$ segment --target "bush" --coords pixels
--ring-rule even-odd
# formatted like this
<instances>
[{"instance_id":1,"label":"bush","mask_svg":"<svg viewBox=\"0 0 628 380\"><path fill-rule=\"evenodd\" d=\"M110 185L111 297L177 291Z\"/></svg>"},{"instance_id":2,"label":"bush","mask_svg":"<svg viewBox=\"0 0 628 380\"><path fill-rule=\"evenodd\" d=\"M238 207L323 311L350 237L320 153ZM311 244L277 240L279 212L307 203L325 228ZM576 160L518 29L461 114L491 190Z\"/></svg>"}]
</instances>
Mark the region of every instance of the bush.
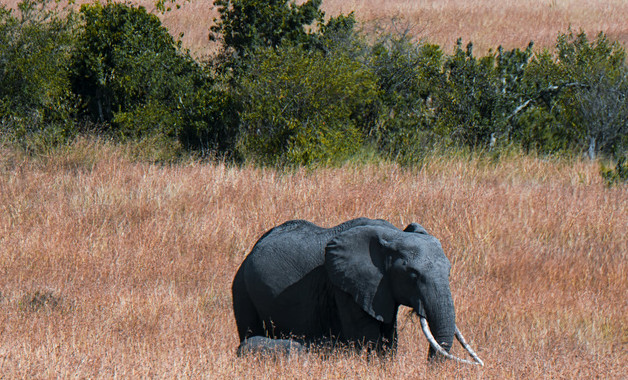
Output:
<instances>
[{"instance_id":1,"label":"bush","mask_svg":"<svg viewBox=\"0 0 628 380\"><path fill-rule=\"evenodd\" d=\"M617 43L610 42L602 32L591 42L585 33L575 34L570 31L558 35L555 53L543 50L529 65L526 70L526 81L530 90L530 106L516 118L519 122L515 136L526 147L533 146L543 152L566 150L586 151L592 159L599 153L619 155L626 149L626 126L627 114L625 97L627 93L625 50Z\"/></svg>"},{"instance_id":2,"label":"bush","mask_svg":"<svg viewBox=\"0 0 628 380\"><path fill-rule=\"evenodd\" d=\"M214 40L217 34L221 39L225 48L234 50L239 56L244 57L252 50L259 47L277 47L286 42L291 43L309 43L312 34L304 28L316 21L322 22L324 13L319 10L322 0L309 0L300 5L288 0L216 0L213 5L218 6L219 18L213 21L217 24L211 27Z\"/></svg>"},{"instance_id":3,"label":"bush","mask_svg":"<svg viewBox=\"0 0 628 380\"><path fill-rule=\"evenodd\" d=\"M161 102L169 108L173 108L172 102L179 102L179 88L188 84L180 82L192 79L188 75L195 67L195 63L188 57L178 53L178 45L168 33L157 17L146 12L144 8L108 2L104 5L97 3L81 6L81 14L84 19L84 25L78 38L77 51L73 58L73 85L75 92L82 96L86 109L86 113L94 122L111 123L120 114L136 112L136 108L146 105L152 101ZM137 131L140 135L149 126L139 126ZM120 125L120 132L127 135L131 132Z\"/></svg>"},{"instance_id":4,"label":"bush","mask_svg":"<svg viewBox=\"0 0 628 380\"><path fill-rule=\"evenodd\" d=\"M342 56L346 61L368 69L375 81L376 99L354 103L350 122L360 130L363 143L373 143L381 154L407 164L420 161L428 150L450 146L496 150L513 145L544 153L569 152L593 147L593 152L617 155L625 151L628 110L626 99L626 69L623 49L607 40L601 33L594 42L589 42L585 35L559 34L555 55L545 51L535 55L532 42L525 50L514 49L508 52L501 48L480 58L474 57L471 42L464 50L459 40L454 54L445 57L438 46L413 42L408 35L384 35L369 48L355 32L351 23L341 38L326 38L324 28L318 38L317 48L309 52L322 51L325 58ZM319 128L303 127L306 114L308 123L321 117L317 107L292 108L289 102L285 114L283 108L264 114L259 105L264 104L269 111L283 102L274 95L282 93L273 79L294 85L296 77L305 78L317 75L300 68L291 80L285 81L285 75L292 75L286 64L297 66L293 53L282 53L286 46L279 46L273 53L278 62L261 59L263 65L271 65L276 71L253 67L244 93L256 93L256 102L243 103L245 123L243 130L248 134L255 129L257 137L253 140L246 138L241 141L256 141L253 149L246 143L240 147L250 156L254 151L257 160L266 155L295 162L326 161L330 158L314 154L314 145L329 144L327 140L315 137L329 132ZM306 147L310 158L298 157L295 141ZM268 104L258 100L270 93ZM297 155L288 159L282 149ZM354 80L347 76L340 79L343 83ZM300 116L284 118L293 111ZM321 146L319 153L328 150ZM315 135L300 135L306 132Z\"/></svg>"},{"instance_id":5,"label":"bush","mask_svg":"<svg viewBox=\"0 0 628 380\"><path fill-rule=\"evenodd\" d=\"M432 107L435 90L441 86L445 78L442 72L443 53L438 46L425 43L415 44L406 33L399 35L383 34L372 47L370 65L377 79L383 108L375 136L380 151L387 157L409 164L419 161L434 143L433 122L434 113Z\"/></svg>"},{"instance_id":6,"label":"bush","mask_svg":"<svg viewBox=\"0 0 628 380\"><path fill-rule=\"evenodd\" d=\"M22 142L27 135L35 133L46 133L45 139L54 142L63 141L76 132L77 97L71 91L69 73L66 68L67 62L73 50L73 35L77 26L75 15L69 11L65 17L60 17L56 10L48 0L23 0L15 11L7 9L4 5L0 5L0 122L1 128L0 135Z\"/></svg>"},{"instance_id":7,"label":"bush","mask_svg":"<svg viewBox=\"0 0 628 380\"><path fill-rule=\"evenodd\" d=\"M373 53L373 61L383 95L383 100L388 109L388 116L383 116L379 135L380 147L387 155L405 163L414 163L435 147L441 148L452 145L474 148L493 148L498 138L508 139L510 131L508 125L509 117L525 96L524 73L532 53L532 44L524 51L517 50L505 51L500 47L497 54L491 53L479 59L474 56L471 42L464 51L460 39L453 55L445 57L439 47L425 43L413 43L405 33L398 37L385 36L384 41L376 44Z\"/></svg>"},{"instance_id":8,"label":"bush","mask_svg":"<svg viewBox=\"0 0 628 380\"><path fill-rule=\"evenodd\" d=\"M180 141L185 147L227 153L232 150L235 142L234 109L230 96L213 88L213 80L207 70L187 53L181 50L180 43L175 41L156 16L148 13L144 8L109 1L105 4L96 3L80 7L85 24L78 38L77 51L73 58L73 89L83 100L85 116L95 123L100 124L114 136L125 139L140 139L155 134Z\"/></svg>"},{"instance_id":9,"label":"bush","mask_svg":"<svg viewBox=\"0 0 628 380\"><path fill-rule=\"evenodd\" d=\"M158 18L141 7L109 1L83 5L79 13L53 6L50 0L23 0L15 11L0 4L0 134L33 149L47 149L88 128L130 142L149 157L176 157L185 149L272 164L305 165L335 163L368 151L409 164L418 162L435 146L498 150L513 145L543 153L574 152L619 159L628 152L628 73L625 50L602 34L591 40L583 33L560 33L554 51L533 52L531 43L526 50L498 50L481 57L474 56L471 43L464 49L459 40L453 55L445 55L438 46L413 40L407 33L379 35L374 41L356 30L353 14L331 18L325 23L320 0L310 0L299 4L286 0L217 0L220 18L211 31L223 41L225 50L211 62L195 61L165 29ZM156 6L163 11L177 0L157 0Z\"/></svg>"},{"instance_id":10,"label":"bush","mask_svg":"<svg viewBox=\"0 0 628 380\"><path fill-rule=\"evenodd\" d=\"M370 69L341 53L325 54L319 51L306 51L299 47L285 47L280 49L262 48L255 52L256 65L242 78L239 88L243 109L239 149L245 157L262 163L300 165L334 163L350 157L360 151L365 143L365 131L367 127L363 124L370 107L375 107L377 102L377 87Z\"/></svg>"},{"instance_id":11,"label":"bush","mask_svg":"<svg viewBox=\"0 0 628 380\"><path fill-rule=\"evenodd\" d=\"M625 156L619 158L614 169L602 165L600 172L603 178L606 182L607 186L612 186L616 184L624 183L628 183L628 163Z\"/></svg>"}]
</instances>

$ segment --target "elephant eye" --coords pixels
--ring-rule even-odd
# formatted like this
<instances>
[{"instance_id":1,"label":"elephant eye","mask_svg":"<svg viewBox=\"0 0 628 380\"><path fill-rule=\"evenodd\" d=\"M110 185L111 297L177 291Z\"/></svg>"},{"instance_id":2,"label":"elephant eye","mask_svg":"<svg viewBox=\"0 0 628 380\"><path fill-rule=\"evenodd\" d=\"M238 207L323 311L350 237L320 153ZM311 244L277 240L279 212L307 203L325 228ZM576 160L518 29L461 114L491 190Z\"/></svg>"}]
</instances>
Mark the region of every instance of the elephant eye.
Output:
<instances>
[{"instance_id":1,"label":"elephant eye","mask_svg":"<svg viewBox=\"0 0 628 380\"><path fill-rule=\"evenodd\" d=\"M404 267L407 266L408 263L407 260L403 260L402 263L402 264Z\"/></svg>"}]
</instances>

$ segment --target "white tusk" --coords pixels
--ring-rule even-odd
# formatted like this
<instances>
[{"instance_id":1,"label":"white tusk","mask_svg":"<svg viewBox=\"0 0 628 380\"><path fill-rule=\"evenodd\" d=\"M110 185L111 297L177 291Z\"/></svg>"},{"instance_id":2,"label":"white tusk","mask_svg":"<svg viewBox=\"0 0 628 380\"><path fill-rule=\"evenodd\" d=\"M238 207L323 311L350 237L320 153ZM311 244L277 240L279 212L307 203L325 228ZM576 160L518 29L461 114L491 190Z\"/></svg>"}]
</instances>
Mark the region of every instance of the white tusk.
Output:
<instances>
[{"instance_id":1,"label":"white tusk","mask_svg":"<svg viewBox=\"0 0 628 380\"><path fill-rule=\"evenodd\" d=\"M483 366L484 364L483 362L471 348L459 330L456 325L455 336L456 338L467 351L470 355L479 365Z\"/></svg>"},{"instance_id":2,"label":"white tusk","mask_svg":"<svg viewBox=\"0 0 628 380\"><path fill-rule=\"evenodd\" d=\"M457 357L452 355L447 352L437 343L430 330L425 318L421 317L420 321L423 332L431 346L440 354L449 359L459 362L467 364L478 364L483 366L483 362L478 358L479 361L473 362L463 359ZM456 336L460 335L459 339L460 341L460 337L464 340L461 334L458 332ZM478 357L475 355L474 359Z\"/></svg>"}]
</instances>

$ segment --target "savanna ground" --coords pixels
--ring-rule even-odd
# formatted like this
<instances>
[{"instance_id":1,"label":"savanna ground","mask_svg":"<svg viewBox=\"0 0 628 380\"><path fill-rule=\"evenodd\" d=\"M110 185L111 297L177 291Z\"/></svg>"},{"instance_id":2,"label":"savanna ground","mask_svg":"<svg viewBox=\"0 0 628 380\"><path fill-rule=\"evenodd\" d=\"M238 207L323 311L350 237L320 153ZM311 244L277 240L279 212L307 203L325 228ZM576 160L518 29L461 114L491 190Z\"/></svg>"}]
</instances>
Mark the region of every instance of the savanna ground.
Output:
<instances>
[{"instance_id":1,"label":"savanna ground","mask_svg":"<svg viewBox=\"0 0 628 380\"><path fill-rule=\"evenodd\" d=\"M463 154L433 156L419 169L405 169L385 163L286 172L195 161L166 166L129 161L123 149L108 143L79 140L72 148L55 152L47 157L29 158L10 150L2 150L0 166L0 373L6 378L135 378L140 377L219 378L620 378L626 375L628 359L628 186L607 187L600 178L598 163L577 160L543 159L513 153L496 161L487 156ZM386 219L401 227L416 220L440 239L452 264L451 283L459 326L486 364L483 368L452 363L431 366L426 363L427 345L417 320L404 308L399 319L400 343L397 358L388 361L347 353L323 359L313 354L288 359L236 358L237 334L231 306L230 284L237 267L262 233L287 219L304 218L328 227L357 216ZM458 344L452 352L466 356Z\"/></svg>"},{"instance_id":2,"label":"savanna ground","mask_svg":"<svg viewBox=\"0 0 628 380\"><path fill-rule=\"evenodd\" d=\"M628 372L628 191L625 185L607 188L600 177L598 163L578 160L544 159L514 153L494 161L488 156L462 154L433 156L421 168L407 169L384 163L290 172L194 161L169 166L131 161L122 146L80 139L73 146L42 157L27 157L12 149L0 148L0 378L135 378L140 377L185 378L623 378ZM304 218L328 227L357 216L387 219L400 228L416 220L441 240L452 265L451 283L459 327L487 365L481 368L448 363L429 367L426 362L427 345L417 321L404 308L399 319L400 343L397 358L388 361L351 354L339 354L325 360L313 354L288 359L236 358L237 335L231 307L230 283L239 264L262 233L287 219ZM410 26L416 35L449 49L460 36L481 51L500 45L524 48L530 39L540 46L551 47L558 32L571 27L594 34L601 30L625 44L628 40L627 1L500 1L496 0L354 1L326 0L322 7L330 14L353 11L370 28L376 23L390 28L390 17L398 17L397 27ZM162 16L174 35L185 31L184 44L199 55L213 51L206 39L212 17L211 2L198 0ZM461 347L456 345L452 352L464 357Z\"/></svg>"}]
</instances>

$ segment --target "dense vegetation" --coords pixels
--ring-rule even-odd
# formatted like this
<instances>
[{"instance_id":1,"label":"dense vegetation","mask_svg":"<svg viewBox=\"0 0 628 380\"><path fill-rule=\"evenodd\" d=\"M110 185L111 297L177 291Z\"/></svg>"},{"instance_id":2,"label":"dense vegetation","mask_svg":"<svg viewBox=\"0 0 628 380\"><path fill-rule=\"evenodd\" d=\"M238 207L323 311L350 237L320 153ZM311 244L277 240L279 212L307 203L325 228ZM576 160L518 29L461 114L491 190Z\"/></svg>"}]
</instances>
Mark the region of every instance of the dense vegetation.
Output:
<instances>
[{"instance_id":1,"label":"dense vegetation","mask_svg":"<svg viewBox=\"0 0 628 380\"><path fill-rule=\"evenodd\" d=\"M4 141L17 142L29 150L47 149L86 132L137 143L159 160L170 159L186 151L270 164L307 165L336 163L365 156L392 159L408 165L418 161L434 148L455 147L496 151L512 146L544 154L569 153L618 159L619 174L628 148L628 73L624 49L601 33L593 38L570 30L558 36L554 50L535 50L532 43L525 49L504 50L500 47L479 58L474 55L472 43L457 42L453 55L446 54L439 46L415 40L405 32L367 36L360 31L352 14L329 18L319 9L322 0L310 0L300 5L284 0L216 0L220 16L211 30L211 37L222 42L222 52L208 60L194 59L163 27L158 17L135 5L109 2L83 5L78 11L53 7L50 0L23 0L16 11L0 5L0 133Z\"/></svg>"}]
</instances>

